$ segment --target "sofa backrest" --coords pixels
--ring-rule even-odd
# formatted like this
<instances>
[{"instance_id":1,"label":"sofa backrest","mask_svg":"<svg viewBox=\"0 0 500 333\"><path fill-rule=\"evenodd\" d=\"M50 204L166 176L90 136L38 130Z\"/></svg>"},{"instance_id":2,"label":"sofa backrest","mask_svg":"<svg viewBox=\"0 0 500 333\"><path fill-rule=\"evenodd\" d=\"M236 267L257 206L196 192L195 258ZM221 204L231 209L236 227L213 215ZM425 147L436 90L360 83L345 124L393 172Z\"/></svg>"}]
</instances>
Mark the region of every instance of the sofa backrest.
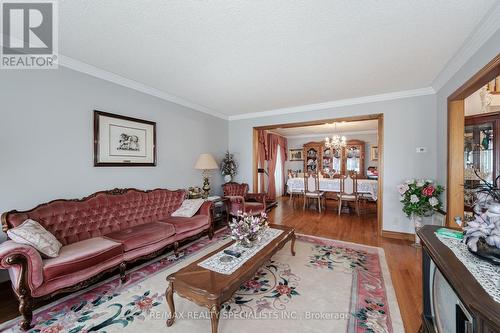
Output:
<instances>
[{"instance_id":1,"label":"sofa backrest","mask_svg":"<svg viewBox=\"0 0 500 333\"><path fill-rule=\"evenodd\" d=\"M133 189L114 189L116 190L98 192L82 199L74 200L55 200L38 206L31 210L22 212L12 211L2 214L2 223L4 232L11 228L19 225L29 218L38 222L51 233L64 245L106 234L110 232L122 230L132 226L156 221L167 218L180 206L188 193L184 190L171 191L164 189L157 189L149 191L144 191Z\"/></svg>"}]
</instances>

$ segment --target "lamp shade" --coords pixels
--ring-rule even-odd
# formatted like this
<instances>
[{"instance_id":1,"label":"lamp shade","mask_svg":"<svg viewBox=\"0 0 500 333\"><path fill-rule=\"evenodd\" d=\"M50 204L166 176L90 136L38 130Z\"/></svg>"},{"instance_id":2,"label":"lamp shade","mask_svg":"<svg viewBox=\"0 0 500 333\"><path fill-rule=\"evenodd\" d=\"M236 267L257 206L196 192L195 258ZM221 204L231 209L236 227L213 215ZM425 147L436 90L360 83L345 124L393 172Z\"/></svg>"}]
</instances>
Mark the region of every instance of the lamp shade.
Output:
<instances>
[{"instance_id":1,"label":"lamp shade","mask_svg":"<svg viewBox=\"0 0 500 333\"><path fill-rule=\"evenodd\" d=\"M195 169L204 170L218 169L218 165L214 158L211 154L205 153L200 155L195 165Z\"/></svg>"}]
</instances>

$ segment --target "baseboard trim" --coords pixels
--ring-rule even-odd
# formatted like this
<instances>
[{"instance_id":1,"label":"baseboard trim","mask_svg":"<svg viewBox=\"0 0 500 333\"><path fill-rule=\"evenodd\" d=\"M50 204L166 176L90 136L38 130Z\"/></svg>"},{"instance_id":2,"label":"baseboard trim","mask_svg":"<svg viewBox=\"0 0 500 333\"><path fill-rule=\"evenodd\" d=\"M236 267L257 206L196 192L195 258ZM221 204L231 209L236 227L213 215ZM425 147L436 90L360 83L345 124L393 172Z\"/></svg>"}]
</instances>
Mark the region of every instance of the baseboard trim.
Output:
<instances>
[{"instance_id":1,"label":"baseboard trim","mask_svg":"<svg viewBox=\"0 0 500 333\"><path fill-rule=\"evenodd\" d=\"M410 233L399 232L391 231L386 231L382 230L382 232L381 236L384 238L398 239L411 241L414 242L415 240L415 235Z\"/></svg>"}]
</instances>

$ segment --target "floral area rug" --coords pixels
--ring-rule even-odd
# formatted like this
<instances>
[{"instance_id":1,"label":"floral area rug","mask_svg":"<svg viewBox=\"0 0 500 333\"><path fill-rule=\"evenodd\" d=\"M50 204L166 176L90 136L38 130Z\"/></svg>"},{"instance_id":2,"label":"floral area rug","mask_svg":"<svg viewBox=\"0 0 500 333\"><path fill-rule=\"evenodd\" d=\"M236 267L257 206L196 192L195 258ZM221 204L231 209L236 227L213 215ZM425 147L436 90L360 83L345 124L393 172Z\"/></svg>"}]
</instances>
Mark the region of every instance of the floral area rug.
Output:
<instances>
[{"instance_id":1,"label":"floral area rug","mask_svg":"<svg viewBox=\"0 0 500 333\"><path fill-rule=\"evenodd\" d=\"M296 256L291 256L289 244L277 253L256 274L252 279L244 283L231 299L222 306L218 332L404 332L402 321L382 249L309 236L299 235L296 244ZM173 326L166 328L166 321L169 315L165 299L166 276L230 241L225 232L219 232L211 241L204 238L185 247L179 259L169 254L141 266L128 275L128 281L124 284L116 277L81 292L59 300L35 312L33 322L36 326L29 332L40 333L68 332L73 333L100 332L210 332L210 315L207 309L202 308L174 294L177 318ZM0 331L20 332L16 320L0 325Z\"/></svg>"}]
</instances>

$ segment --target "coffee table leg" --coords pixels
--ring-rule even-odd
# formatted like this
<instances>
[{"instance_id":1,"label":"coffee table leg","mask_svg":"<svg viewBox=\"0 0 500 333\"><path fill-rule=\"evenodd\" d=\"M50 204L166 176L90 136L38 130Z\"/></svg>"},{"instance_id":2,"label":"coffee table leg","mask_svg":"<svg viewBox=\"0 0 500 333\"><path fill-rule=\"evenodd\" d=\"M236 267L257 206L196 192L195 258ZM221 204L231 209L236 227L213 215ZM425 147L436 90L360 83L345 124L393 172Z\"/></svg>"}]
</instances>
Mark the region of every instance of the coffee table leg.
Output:
<instances>
[{"instance_id":1,"label":"coffee table leg","mask_svg":"<svg viewBox=\"0 0 500 333\"><path fill-rule=\"evenodd\" d=\"M213 305L211 309L210 308L211 322L212 333L217 333L218 329L219 318L220 312L220 306L216 305Z\"/></svg>"},{"instance_id":2,"label":"coffee table leg","mask_svg":"<svg viewBox=\"0 0 500 333\"><path fill-rule=\"evenodd\" d=\"M173 299L173 293L174 291L173 282L169 282L169 285L166 291L166 298L170 313L169 312L169 317L166 322L168 327L172 326L175 320L175 307Z\"/></svg>"},{"instance_id":3,"label":"coffee table leg","mask_svg":"<svg viewBox=\"0 0 500 333\"><path fill-rule=\"evenodd\" d=\"M295 254L295 242L296 238L295 233L293 233L291 239L291 252L292 256L295 256L296 252Z\"/></svg>"}]
</instances>

